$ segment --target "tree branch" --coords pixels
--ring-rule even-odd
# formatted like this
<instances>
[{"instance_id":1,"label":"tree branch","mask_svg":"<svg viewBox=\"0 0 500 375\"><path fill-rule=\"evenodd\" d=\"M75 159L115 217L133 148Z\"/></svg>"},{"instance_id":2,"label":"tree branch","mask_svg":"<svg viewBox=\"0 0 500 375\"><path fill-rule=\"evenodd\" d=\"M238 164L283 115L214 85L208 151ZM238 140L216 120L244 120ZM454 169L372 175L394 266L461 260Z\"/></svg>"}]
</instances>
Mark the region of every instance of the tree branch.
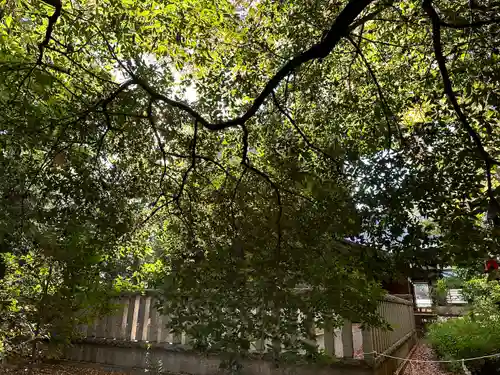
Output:
<instances>
[{"instance_id":1,"label":"tree branch","mask_svg":"<svg viewBox=\"0 0 500 375\"><path fill-rule=\"evenodd\" d=\"M277 235L278 236L277 240L276 249L277 253L276 256L279 262L281 249L282 235L281 221L283 213L283 208L281 195L280 190L278 186L267 174L252 166L246 161L241 163L248 169L254 173L262 178L270 184L274 191L276 197L276 201L278 206L278 214L276 219Z\"/></svg>"},{"instance_id":2,"label":"tree branch","mask_svg":"<svg viewBox=\"0 0 500 375\"><path fill-rule=\"evenodd\" d=\"M358 27L371 20L375 20L376 16L380 14L383 10L385 10L387 6L391 5L394 1L392 0L385 4L384 4L379 8L363 17L360 18L354 22L353 23L349 28L349 32L353 31L354 30Z\"/></svg>"},{"instance_id":3,"label":"tree branch","mask_svg":"<svg viewBox=\"0 0 500 375\"><path fill-rule=\"evenodd\" d=\"M451 28L456 29L461 29L474 28L495 24L500 24L500 18L493 18L495 19L485 20L481 20L469 23L460 23L456 24L447 22L442 20L440 20L440 25L443 27Z\"/></svg>"},{"instance_id":4,"label":"tree branch","mask_svg":"<svg viewBox=\"0 0 500 375\"><path fill-rule=\"evenodd\" d=\"M147 110L147 115L149 122L154 134L159 146L160 150L162 154L163 164L163 169L162 174L160 180L160 191L163 191L163 184L166 174L167 167L167 163L166 159L167 155L165 150L160 136L157 129L155 120L153 114L153 105L154 100L150 99ZM157 201L153 206L156 206Z\"/></svg>"},{"instance_id":5,"label":"tree branch","mask_svg":"<svg viewBox=\"0 0 500 375\"><path fill-rule=\"evenodd\" d=\"M479 136L469 123L465 115L459 105L455 94L453 90L451 80L447 69L445 60L442 49L441 38L441 22L435 9L432 7L431 0L424 0L423 5L424 9L427 13L432 22L432 35L434 51L442 78L445 92L457 116L472 140L473 140L483 160L487 161L491 164L500 164L500 162L493 160L489 154L485 149Z\"/></svg>"},{"instance_id":6,"label":"tree branch","mask_svg":"<svg viewBox=\"0 0 500 375\"><path fill-rule=\"evenodd\" d=\"M236 217L235 216L235 202L239 186L241 183L248 169L244 168L237 181L234 188L231 201L231 211L233 228L237 233Z\"/></svg>"},{"instance_id":7,"label":"tree branch","mask_svg":"<svg viewBox=\"0 0 500 375\"><path fill-rule=\"evenodd\" d=\"M352 44L361 58L369 73L369 74L373 81L377 89L378 96L383 108L384 116L387 124L388 134L388 138L387 142L388 142L387 148L390 150L392 147L392 130L390 121L389 116L393 116L392 112L386 101L382 91L381 87L375 74L371 66L364 55L359 45L349 36L347 36L348 41Z\"/></svg>"},{"instance_id":8,"label":"tree branch","mask_svg":"<svg viewBox=\"0 0 500 375\"><path fill-rule=\"evenodd\" d=\"M497 208L500 213L500 205L493 194L491 179L491 167L494 165L500 165L500 162L492 158L489 153L485 150L481 139L478 133L473 129L458 103L456 96L454 92L448 70L447 70L445 58L443 54L441 40L441 28L442 22L438 14L432 5L432 0L424 0L422 5L431 21L433 46L435 55L443 81L444 91L448 98L459 120L476 146L478 152L485 164L485 170L488 187L488 195L491 201Z\"/></svg>"},{"instance_id":9,"label":"tree branch","mask_svg":"<svg viewBox=\"0 0 500 375\"><path fill-rule=\"evenodd\" d=\"M104 99L98 102L93 108L96 109L100 106L102 107L102 112L104 115L106 122L106 129L100 139L98 144L98 148L96 152L96 163L98 159L103 146L105 138L109 132L109 131L113 129L110 114L108 111L107 107L112 101L118 97L118 95L130 86L132 82L128 81L118 87L118 89L114 91L111 95ZM86 116L93 109L87 111L84 116Z\"/></svg>"},{"instance_id":10,"label":"tree branch","mask_svg":"<svg viewBox=\"0 0 500 375\"><path fill-rule=\"evenodd\" d=\"M45 3L54 7L54 13L47 19L49 20L44 39L42 41L38 46L39 51L39 55L36 62L36 66L42 63L44 52L45 47L47 46L51 38L54 27L61 13L62 8L62 4L61 0L41 0Z\"/></svg>"},{"instance_id":11,"label":"tree branch","mask_svg":"<svg viewBox=\"0 0 500 375\"><path fill-rule=\"evenodd\" d=\"M202 155L197 154L196 153L195 158L206 161L212 163L218 167L221 171L225 173L226 176L230 177L236 181L236 177L229 173L223 165L217 161L212 158ZM180 153L171 152L167 152L167 155L185 159L191 158L192 156L193 155L178 154Z\"/></svg>"},{"instance_id":12,"label":"tree branch","mask_svg":"<svg viewBox=\"0 0 500 375\"><path fill-rule=\"evenodd\" d=\"M337 163L336 159L312 143L307 136L297 124L295 120L291 117L289 113L282 108L279 102L276 97L275 93L273 91L272 96L273 100L276 107L288 120L293 126L300 135L309 148L315 151L316 153L321 155L328 159L329 159Z\"/></svg>"},{"instance_id":13,"label":"tree branch","mask_svg":"<svg viewBox=\"0 0 500 375\"><path fill-rule=\"evenodd\" d=\"M184 172L181 184L179 190L178 194L174 197L174 200L178 202L184 190L187 180L189 174L196 166L196 148L198 132L198 123L199 122L195 121L194 126L194 133L192 141L191 150L191 163L187 170Z\"/></svg>"},{"instance_id":14,"label":"tree branch","mask_svg":"<svg viewBox=\"0 0 500 375\"><path fill-rule=\"evenodd\" d=\"M175 108L181 109L190 115L203 126L210 130L220 130L232 127L240 126L253 117L258 110L267 98L275 89L283 79L302 65L309 61L322 59L329 55L341 39L349 33L349 28L355 20L374 0L351 0L335 19L330 29L322 40L290 60L268 81L264 88L254 101L250 107L242 116L226 121L218 123L211 123L201 116L200 114L185 103L173 100L160 93L157 92L143 80L138 77L128 69L127 70L134 82L140 86L151 96L155 99L160 100Z\"/></svg>"}]
</instances>

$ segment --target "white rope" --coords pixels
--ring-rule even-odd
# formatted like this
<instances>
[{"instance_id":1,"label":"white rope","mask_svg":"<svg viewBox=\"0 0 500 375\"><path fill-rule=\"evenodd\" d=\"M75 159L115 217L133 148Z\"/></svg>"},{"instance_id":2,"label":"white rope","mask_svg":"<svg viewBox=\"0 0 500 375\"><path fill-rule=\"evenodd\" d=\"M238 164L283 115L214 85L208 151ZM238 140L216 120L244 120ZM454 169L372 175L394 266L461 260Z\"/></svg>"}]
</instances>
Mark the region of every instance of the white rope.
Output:
<instances>
[{"instance_id":1,"label":"white rope","mask_svg":"<svg viewBox=\"0 0 500 375\"><path fill-rule=\"evenodd\" d=\"M465 375L472 375L471 373L465 365L465 361L463 359L462 362L462 370L464 371Z\"/></svg>"},{"instance_id":2,"label":"white rope","mask_svg":"<svg viewBox=\"0 0 500 375\"><path fill-rule=\"evenodd\" d=\"M419 360L397 357L381 353L378 353L374 351L375 352L363 353L363 355L368 355L381 356L394 359L416 363L448 363L461 362L470 361L489 358L500 357L500 353L478 357L467 358L463 359L451 360Z\"/></svg>"}]
</instances>

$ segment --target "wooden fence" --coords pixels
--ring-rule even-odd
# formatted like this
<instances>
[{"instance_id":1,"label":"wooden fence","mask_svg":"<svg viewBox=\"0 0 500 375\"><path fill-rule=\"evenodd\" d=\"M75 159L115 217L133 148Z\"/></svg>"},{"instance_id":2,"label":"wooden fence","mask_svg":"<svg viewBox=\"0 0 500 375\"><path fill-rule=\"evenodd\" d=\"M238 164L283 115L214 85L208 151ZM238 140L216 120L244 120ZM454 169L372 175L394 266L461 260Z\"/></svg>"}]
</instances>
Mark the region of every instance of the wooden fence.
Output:
<instances>
[{"instance_id":1,"label":"wooden fence","mask_svg":"<svg viewBox=\"0 0 500 375\"><path fill-rule=\"evenodd\" d=\"M363 330L363 341L364 359L371 362L376 359L378 363L384 360L383 354L392 355L398 348L416 334L413 302L389 295L388 295L379 303L378 312L390 325L392 329L388 330L380 328L372 328Z\"/></svg>"},{"instance_id":2,"label":"wooden fence","mask_svg":"<svg viewBox=\"0 0 500 375\"><path fill-rule=\"evenodd\" d=\"M379 314L391 325L391 331L380 328L361 329L359 324L352 323L346 320L342 328L338 329L314 329L313 343L326 354L330 356L367 364L377 370L377 374L388 374L399 365L400 361L390 361L383 355L395 355L404 357L408 353L415 341L415 324L413 303L407 300L388 295L379 303L378 310ZM154 344L161 348L178 347L189 348L190 338L184 334L174 334L167 328L169 316L160 314L156 309L154 297L149 295L134 295L118 300L120 307L114 315L101 318L91 325L80 327L82 335L87 339L82 341L106 343L122 342ZM271 342L253 342L250 351L262 352L271 346ZM83 355L77 355L78 360L83 360Z\"/></svg>"}]
</instances>

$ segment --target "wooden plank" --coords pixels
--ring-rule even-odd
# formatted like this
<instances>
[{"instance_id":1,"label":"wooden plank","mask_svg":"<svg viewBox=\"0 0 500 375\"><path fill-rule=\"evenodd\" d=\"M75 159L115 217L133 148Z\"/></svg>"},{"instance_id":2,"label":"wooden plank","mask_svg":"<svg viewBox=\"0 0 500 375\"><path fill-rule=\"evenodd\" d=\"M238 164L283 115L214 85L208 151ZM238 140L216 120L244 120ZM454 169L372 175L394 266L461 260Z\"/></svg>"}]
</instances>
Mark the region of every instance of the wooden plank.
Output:
<instances>
[{"instance_id":1,"label":"wooden plank","mask_svg":"<svg viewBox=\"0 0 500 375\"><path fill-rule=\"evenodd\" d=\"M113 312L106 316L106 324L104 332L104 337L108 339L113 339L114 337L113 332L114 320L113 322L114 314Z\"/></svg>"},{"instance_id":2,"label":"wooden plank","mask_svg":"<svg viewBox=\"0 0 500 375\"><path fill-rule=\"evenodd\" d=\"M150 325L148 339L149 342L158 342L157 339L158 323L159 314L155 306L155 302L153 299L151 302L150 310L151 308L150 317Z\"/></svg>"},{"instance_id":3,"label":"wooden plank","mask_svg":"<svg viewBox=\"0 0 500 375\"><path fill-rule=\"evenodd\" d=\"M191 345L193 341L192 337L185 333L184 332L181 336L181 341L183 345Z\"/></svg>"},{"instance_id":4,"label":"wooden plank","mask_svg":"<svg viewBox=\"0 0 500 375\"><path fill-rule=\"evenodd\" d=\"M384 350L388 348L391 344L392 334L392 332L388 330L385 330L383 336L383 343L382 348L383 346ZM384 301L382 305L382 306L384 317L389 324L390 324L390 303Z\"/></svg>"},{"instance_id":5,"label":"wooden plank","mask_svg":"<svg viewBox=\"0 0 500 375\"><path fill-rule=\"evenodd\" d=\"M182 342L182 332L178 333L173 333L172 338L172 344L181 344Z\"/></svg>"},{"instance_id":6,"label":"wooden plank","mask_svg":"<svg viewBox=\"0 0 500 375\"><path fill-rule=\"evenodd\" d=\"M395 323L395 318L394 305L389 303L387 304L388 310L388 320L391 325L393 330L392 330L390 335L389 346L391 346L397 341L396 337L397 337L396 331L397 327Z\"/></svg>"},{"instance_id":7,"label":"wooden plank","mask_svg":"<svg viewBox=\"0 0 500 375\"><path fill-rule=\"evenodd\" d=\"M332 323L330 321L326 321L325 323L324 332L324 346L325 354L332 357L335 357L335 334Z\"/></svg>"},{"instance_id":8,"label":"wooden plank","mask_svg":"<svg viewBox=\"0 0 500 375\"><path fill-rule=\"evenodd\" d=\"M265 350L265 344L263 339L259 339L254 342L254 347L257 352L264 352Z\"/></svg>"},{"instance_id":9,"label":"wooden plank","mask_svg":"<svg viewBox=\"0 0 500 375\"><path fill-rule=\"evenodd\" d=\"M183 340L182 336L182 332L177 334L172 333L171 330L170 322L170 318L167 314L163 314L165 315L162 315L163 323L162 337L162 341L165 342L172 344L182 344Z\"/></svg>"},{"instance_id":10,"label":"wooden plank","mask_svg":"<svg viewBox=\"0 0 500 375\"><path fill-rule=\"evenodd\" d=\"M97 320L94 320L93 322L88 325L88 337L96 337L96 334Z\"/></svg>"},{"instance_id":11,"label":"wooden plank","mask_svg":"<svg viewBox=\"0 0 500 375\"><path fill-rule=\"evenodd\" d=\"M370 365L373 365L375 357L373 352L373 348L372 331L370 328L366 328L362 330L363 349L364 357L365 362Z\"/></svg>"},{"instance_id":12,"label":"wooden plank","mask_svg":"<svg viewBox=\"0 0 500 375\"><path fill-rule=\"evenodd\" d=\"M143 333L146 328L147 330L147 326L148 324L146 320L145 322L145 308L147 296L142 296L140 297L139 308L136 322L136 341L142 341Z\"/></svg>"},{"instance_id":13,"label":"wooden plank","mask_svg":"<svg viewBox=\"0 0 500 375\"><path fill-rule=\"evenodd\" d=\"M130 304L130 300L131 299L127 298L123 300L123 304L121 320L119 332L117 338L121 340L125 340L129 339L129 336L127 336L128 328L128 323L130 312L129 314Z\"/></svg>"},{"instance_id":14,"label":"wooden plank","mask_svg":"<svg viewBox=\"0 0 500 375\"><path fill-rule=\"evenodd\" d=\"M305 342L313 348L316 347L317 350L317 345L316 328L315 324L314 317L311 313L306 312L304 315L304 319L303 322L305 329L306 336L303 341Z\"/></svg>"},{"instance_id":15,"label":"wooden plank","mask_svg":"<svg viewBox=\"0 0 500 375\"><path fill-rule=\"evenodd\" d=\"M399 339L405 335L405 313L404 315L405 306L403 305L399 305L397 309L398 309L398 313L397 317L398 317L399 330L397 339L399 340Z\"/></svg>"},{"instance_id":16,"label":"wooden plank","mask_svg":"<svg viewBox=\"0 0 500 375\"><path fill-rule=\"evenodd\" d=\"M156 334L157 336L156 341L159 343L163 342L163 332L165 328L164 327L163 316L158 313L157 320L157 329Z\"/></svg>"},{"instance_id":17,"label":"wooden plank","mask_svg":"<svg viewBox=\"0 0 500 375\"><path fill-rule=\"evenodd\" d=\"M378 328L372 328L372 336L373 350L378 352L381 348L381 346L379 340L381 337L381 330Z\"/></svg>"},{"instance_id":18,"label":"wooden plank","mask_svg":"<svg viewBox=\"0 0 500 375\"><path fill-rule=\"evenodd\" d=\"M133 297L132 305L133 309L132 312L132 317L130 321L130 341L137 341L137 327L140 304L141 300L141 296L137 295L134 299Z\"/></svg>"},{"instance_id":19,"label":"wooden plank","mask_svg":"<svg viewBox=\"0 0 500 375\"><path fill-rule=\"evenodd\" d=\"M373 346L374 351L380 352L384 346L383 341L383 337L385 333L379 328L377 328L374 332L375 337L374 338L374 348ZM382 303L379 303L378 307L377 308L377 312L380 316L382 313Z\"/></svg>"},{"instance_id":20,"label":"wooden plank","mask_svg":"<svg viewBox=\"0 0 500 375\"><path fill-rule=\"evenodd\" d=\"M97 321L95 335L98 338L103 338L105 337L106 321L106 317L100 317Z\"/></svg>"},{"instance_id":21,"label":"wooden plank","mask_svg":"<svg viewBox=\"0 0 500 375\"><path fill-rule=\"evenodd\" d=\"M409 311L407 307L405 307L403 313L403 320L404 324L403 325L403 334L405 334L409 332L410 330L409 324L410 326L410 320Z\"/></svg>"},{"instance_id":22,"label":"wooden plank","mask_svg":"<svg viewBox=\"0 0 500 375\"><path fill-rule=\"evenodd\" d=\"M392 328L395 329L394 325L393 316L392 306L390 303L386 303L387 318L389 323L390 323ZM388 347L389 347L393 344L394 340L394 331L390 331L388 335L387 346Z\"/></svg>"},{"instance_id":23,"label":"wooden plank","mask_svg":"<svg viewBox=\"0 0 500 375\"><path fill-rule=\"evenodd\" d=\"M148 296L145 301L144 310L143 330L142 335L142 341L148 341L149 337L150 328L151 320L151 305L152 297Z\"/></svg>"},{"instance_id":24,"label":"wooden plank","mask_svg":"<svg viewBox=\"0 0 500 375\"><path fill-rule=\"evenodd\" d=\"M119 299L114 302L117 307L112 316L110 324L111 328L110 329L110 336L114 339L119 339L120 337L121 331L121 327L123 312L123 303L124 303L123 299Z\"/></svg>"},{"instance_id":25,"label":"wooden plank","mask_svg":"<svg viewBox=\"0 0 500 375\"><path fill-rule=\"evenodd\" d=\"M88 325L86 324L82 324L77 327L77 332L83 337L87 337Z\"/></svg>"},{"instance_id":26,"label":"wooden plank","mask_svg":"<svg viewBox=\"0 0 500 375\"><path fill-rule=\"evenodd\" d=\"M344 322L341 335L342 339L343 357L346 358L352 358L353 356L353 339L352 324L349 320L345 319Z\"/></svg>"}]
</instances>

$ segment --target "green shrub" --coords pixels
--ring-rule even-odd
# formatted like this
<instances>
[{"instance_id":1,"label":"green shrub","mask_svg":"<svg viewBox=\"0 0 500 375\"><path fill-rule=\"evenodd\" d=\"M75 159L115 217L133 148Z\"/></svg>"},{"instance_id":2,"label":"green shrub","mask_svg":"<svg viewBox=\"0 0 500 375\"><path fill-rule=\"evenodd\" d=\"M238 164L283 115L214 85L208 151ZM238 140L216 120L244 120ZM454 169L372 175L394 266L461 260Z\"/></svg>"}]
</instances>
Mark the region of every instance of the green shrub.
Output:
<instances>
[{"instance_id":1,"label":"green shrub","mask_svg":"<svg viewBox=\"0 0 500 375\"><path fill-rule=\"evenodd\" d=\"M427 339L440 359L447 360L456 360L479 357L500 353L500 283L488 281L485 275L464 281L461 287L465 298L473 305L469 315L461 318L450 319L432 324L428 327ZM476 360L467 363L467 367L471 369L474 374L486 374L491 375L500 373L499 358L483 360ZM445 282L437 283L436 292L445 293L448 286ZM447 367L460 373L461 363L455 363Z\"/></svg>"},{"instance_id":2,"label":"green shrub","mask_svg":"<svg viewBox=\"0 0 500 375\"><path fill-rule=\"evenodd\" d=\"M475 320L470 317L458 318L432 324L429 328L428 334L428 338L431 344L438 356L444 359L458 359L475 357L493 354L500 352L500 321L497 319L487 319Z\"/></svg>"},{"instance_id":3,"label":"green shrub","mask_svg":"<svg viewBox=\"0 0 500 375\"><path fill-rule=\"evenodd\" d=\"M455 360L478 357L499 353L500 351L500 320L498 315L491 315L487 317L482 315L480 319L476 319L472 316L468 316L435 323L430 326L427 337L431 345L440 359L447 360ZM485 363L485 361L471 361L466 364L470 369L479 370ZM451 370L457 370L461 367L461 363L455 363L448 366Z\"/></svg>"}]
</instances>

